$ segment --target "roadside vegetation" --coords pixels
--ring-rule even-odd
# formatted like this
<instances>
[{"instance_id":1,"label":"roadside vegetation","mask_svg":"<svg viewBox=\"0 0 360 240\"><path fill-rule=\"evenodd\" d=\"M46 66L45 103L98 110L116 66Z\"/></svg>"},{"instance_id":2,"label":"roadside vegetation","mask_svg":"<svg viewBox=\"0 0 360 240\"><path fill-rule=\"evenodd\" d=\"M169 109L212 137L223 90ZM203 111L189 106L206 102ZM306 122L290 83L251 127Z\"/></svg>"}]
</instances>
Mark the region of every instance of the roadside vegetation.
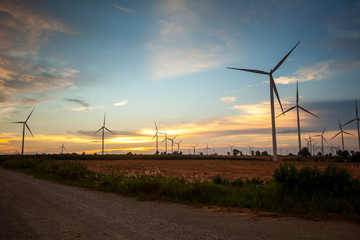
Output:
<instances>
[{"instance_id":1,"label":"roadside vegetation","mask_svg":"<svg viewBox=\"0 0 360 240\"><path fill-rule=\"evenodd\" d=\"M81 187L117 193L124 195L136 197L140 200L153 200L168 201L189 204L197 206L218 206L228 208L248 208L254 211L265 211L278 212L310 218L346 218L360 223L360 180L352 177L346 169L338 167L332 164L322 171L315 167L296 168L294 164L288 163L281 165L274 171L273 180L265 182L257 178L244 180L240 179L232 180L225 179L218 175L214 177L209 181L187 181L183 178L165 177L159 174L155 175L140 174L128 176L117 173L106 175L88 170L85 165L75 160L69 161L61 161L39 155L35 156L4 156L0 158L2 167L32 174L36 177Z\"/></svg>"}]
</instances>

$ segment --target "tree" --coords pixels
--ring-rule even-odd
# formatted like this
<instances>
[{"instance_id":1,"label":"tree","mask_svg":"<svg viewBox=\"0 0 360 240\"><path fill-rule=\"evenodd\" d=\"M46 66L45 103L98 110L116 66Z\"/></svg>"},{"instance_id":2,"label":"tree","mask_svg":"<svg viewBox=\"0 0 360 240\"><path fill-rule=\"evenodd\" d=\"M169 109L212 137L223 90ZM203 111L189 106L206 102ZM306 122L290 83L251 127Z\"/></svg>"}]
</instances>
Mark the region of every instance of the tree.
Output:
<instances>
[{"instance_id":1,"label":"tree","mask_svg":"<svg viewBox=\"0 0 360 240\"><path fill-rule=\"evenodd\" d=\"M260 156L260 154L261 156L260 151L257 150L255 155L258 156Z\"/></svg>"},{"instance_id":2,"label":"tree","mask_svg":"<svg viewBox=\"0 0 360 240\"><path fill-rule=\"evenodd\" d=\"M237 149L233 149L233 155L236 156L241 153L240 152L238 149Z\"/></svg>"},{"instance_id":3,"label":"tree","mask_svg":"<svg viewBox=\"0 0 360 240\"><path fill-rule=\"evenodd\" d=\"M268 156L269 155L267 151L264 151L260 154L263 156Z\"/></svg>"},{"instance_id":4,"label":"tree","mask_svg":"<svg viewBox=\"0 0 360 240\"><path fill-rule=\"evenodd\" d=\"M300 152L297 154L301 157L306 157L311 156L311 155L308 148L307 147L303 147L305 148L302 148Z\"/></svg>"}]
</instances>

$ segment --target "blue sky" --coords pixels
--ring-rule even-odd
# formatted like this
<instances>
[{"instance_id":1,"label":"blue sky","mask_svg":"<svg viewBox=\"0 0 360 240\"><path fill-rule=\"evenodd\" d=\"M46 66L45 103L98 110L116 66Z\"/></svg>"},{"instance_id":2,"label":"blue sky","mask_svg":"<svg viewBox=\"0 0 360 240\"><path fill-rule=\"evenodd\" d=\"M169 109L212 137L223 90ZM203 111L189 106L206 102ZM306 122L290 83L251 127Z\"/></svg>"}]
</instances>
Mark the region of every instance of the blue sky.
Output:
<instances>
[{"instance_id":1,"label":"blue sky","mask_svg":"<svg viewBox=\"0 0 360 240\"><path fill-rule=\"evenodd\" d=\"M26 152L58 152L63 140L70 152L97 152L101 149L100 136L92 134L100 128L105 114L107 126L118 135L106 135L108 153L144 152L153 154L156 143L152 140L155 120L160 129L183 141L181 147L186 153L192 144L199 144L199 152L208 144L222 154L228 151L228 144L235 145L241 150L248 152L248 144L259 150L271 149L269 93L268 77L262 75L230 70L225 67L251 68L269 71L298 41L302 41L288 58L273 75L283 104L286 109L295 103L296 81L299 81L300 104L321 117L321 121L302 113L301 123L304 136L317 134L327 127L325 136L328 140L336 134L338 126L337 119L344 123L355 117L355 100L360 98L360 2L356 1L189 1L185 0L123 1L119 0L97 1L6 1L0 7L0 153L13 153L21 149L21 125L10 123L25 120L32 108L37 107L29 121L29 125L36 138L26 138ZM288 151L297 146L296 123L295 113L277 119L278 147ZM357 137L345 137L345 145L350 150L357 148ZM348 132L355 134L355 123L345 127ZM340 145L340 139L336 138L330 144Z\"/></svg>"}]
</instances>

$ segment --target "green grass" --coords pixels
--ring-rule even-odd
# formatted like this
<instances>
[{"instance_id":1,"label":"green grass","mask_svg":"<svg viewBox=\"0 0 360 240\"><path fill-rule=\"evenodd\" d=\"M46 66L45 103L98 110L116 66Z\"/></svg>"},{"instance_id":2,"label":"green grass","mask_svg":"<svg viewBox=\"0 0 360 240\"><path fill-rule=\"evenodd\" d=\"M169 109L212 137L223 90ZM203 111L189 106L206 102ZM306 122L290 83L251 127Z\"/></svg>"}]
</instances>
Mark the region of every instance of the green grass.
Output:
<instances>
[{"instance_id":1,"label":"green grass","mask_svg":"<svg viewBox=\"0 0 360 240\"><path fill-rule=\"evenodd\" d=\"M88 170L85 165L77 161L56 161L40 156L35 157L21 156L11 156L1 162L1 167L18 170L32 174L39 178L92 189L117 193L124 195L136 197L140 200L153 200L168 201L189 204L197 206L217 206L231 208L248 208L254 211L271 211L312 218L334 216L338 218L345 218L360 222L360 179L354 179L347 170L330 164L324 171L309 167L298 169L292 164L281 165L274 172L274 180L266 182L256 178L244 180L238 179L232 181L225 179L218 175L207 182L196 181L187 183L183 178L165 177L158 175L140 175L127 176L116 173L109 175L104 175Z\"/></svg>"}]
</instances>

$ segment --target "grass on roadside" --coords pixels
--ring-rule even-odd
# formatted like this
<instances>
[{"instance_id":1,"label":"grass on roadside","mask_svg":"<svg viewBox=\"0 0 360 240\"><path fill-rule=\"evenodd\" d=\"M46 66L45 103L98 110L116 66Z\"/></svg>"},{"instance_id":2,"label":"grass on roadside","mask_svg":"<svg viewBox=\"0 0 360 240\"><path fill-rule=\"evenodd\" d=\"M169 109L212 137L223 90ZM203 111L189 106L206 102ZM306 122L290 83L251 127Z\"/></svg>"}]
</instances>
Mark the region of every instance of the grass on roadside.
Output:
<instances>
[{"instance_id":1,"label":"grass on roadside","mask_svg":"<svg viewBox=\"0 0 360 240\"><path fill-rule=\"evenodd\" d=\"M238 179L231 181L223 178L219 175L214 177L211 181L200 181L188 182L182 178L166 177L159 175L147 175L143 174L127 176L116 173L109 175L104 175L88 170L85 165L77 161L55 161L40 157L30 159L26 156L14 156L0 163L5 168L18 170L35 175L36 177L72 185L137 197L140 200L157 200L184 203L198 206L211 205L224 207L247 208L257 211L267 211L280 212L313 218L333 215L337 217L345 218L360 222L360 179L354 179L347 170L330 164L324 171L309 167L298 169L292 164L281 165L274 172L274 180L266 182L256 178L245 180Z\"/></svg>"}]
</instances>

